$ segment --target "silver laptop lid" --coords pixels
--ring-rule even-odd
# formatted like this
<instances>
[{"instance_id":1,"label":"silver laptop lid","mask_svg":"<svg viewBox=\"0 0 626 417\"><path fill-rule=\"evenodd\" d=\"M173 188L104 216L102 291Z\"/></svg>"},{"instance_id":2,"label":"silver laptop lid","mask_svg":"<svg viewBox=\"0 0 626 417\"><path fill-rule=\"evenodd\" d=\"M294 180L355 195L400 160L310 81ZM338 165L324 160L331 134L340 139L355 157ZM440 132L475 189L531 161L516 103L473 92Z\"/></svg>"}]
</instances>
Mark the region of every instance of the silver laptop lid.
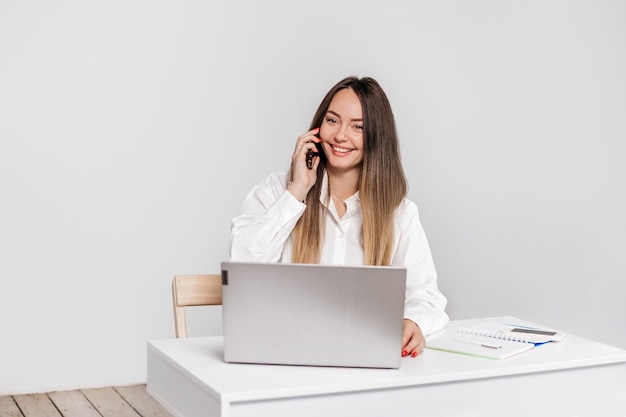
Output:
<instances>
[{"instance_id":1,"label":"silver laptop lid","mask_svg":"<svg viewBox=\"0 0 626 417\"><path fill-rule=\"evenodd\" d=\"M359 367L398 368L400 364L406 273L406 268L392 267L249 263L224 261L222 265L223 286L222 290L223 304L224 358L228 362Z\"/></svg>"}]
</instances>

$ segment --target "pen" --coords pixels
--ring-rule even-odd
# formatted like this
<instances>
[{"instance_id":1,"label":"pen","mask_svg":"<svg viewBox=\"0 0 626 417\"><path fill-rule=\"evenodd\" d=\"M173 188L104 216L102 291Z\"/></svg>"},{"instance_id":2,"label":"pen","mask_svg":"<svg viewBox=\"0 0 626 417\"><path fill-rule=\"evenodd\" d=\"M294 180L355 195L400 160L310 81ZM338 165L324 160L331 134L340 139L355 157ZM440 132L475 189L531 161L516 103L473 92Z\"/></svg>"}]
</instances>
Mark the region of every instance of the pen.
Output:
<instances>
[{"instance_id":1,"label":"pen","mask_svg":"<svg viewBox=\"0 0 626 417\"><path fill-rule=\"evenodd\" d=\"M496 345L484 343L483 342L470 339L466 339L457 337L456 340L467 343L473 344L479 346L486 347L484 348L499 349L503 347L500 345Z\"/></svg>"}]
</instances>

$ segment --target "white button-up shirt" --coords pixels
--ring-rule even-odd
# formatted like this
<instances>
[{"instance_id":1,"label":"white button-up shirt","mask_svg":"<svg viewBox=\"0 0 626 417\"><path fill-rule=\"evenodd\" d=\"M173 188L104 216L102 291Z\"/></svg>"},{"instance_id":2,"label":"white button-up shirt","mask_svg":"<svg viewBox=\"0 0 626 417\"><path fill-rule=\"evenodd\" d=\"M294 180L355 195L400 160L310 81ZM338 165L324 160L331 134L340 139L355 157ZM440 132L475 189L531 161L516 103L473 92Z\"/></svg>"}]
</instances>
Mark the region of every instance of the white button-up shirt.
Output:
<instances>
[{"instance_id":1,"label":"white button-up shirt","mask_svg":"<svg viewBox=\"0 0 626 417\"><path fill-rule=\"evenodd\" d=\"M273 173L253 188L244 200L241 215L232 220L230 260L258 262L291 262L292 252L291 232L307 206L295 198L286 188L288 173ZM404 316L418 324L425 336L445 327L449 319L444 310L447 300L438 289L436 272L427 240L420 222L416 204L405 198L396 210L395 217L394 243L391 266L407 267L407 275ZM364 252L361 238L362 214L358 192L345 201L347 212L340 218L331 198L327 198L327 179L325 176L320 201L327 207L321 260L321 264L352 265L364 265Z\"/></svg>"}]
</instances>

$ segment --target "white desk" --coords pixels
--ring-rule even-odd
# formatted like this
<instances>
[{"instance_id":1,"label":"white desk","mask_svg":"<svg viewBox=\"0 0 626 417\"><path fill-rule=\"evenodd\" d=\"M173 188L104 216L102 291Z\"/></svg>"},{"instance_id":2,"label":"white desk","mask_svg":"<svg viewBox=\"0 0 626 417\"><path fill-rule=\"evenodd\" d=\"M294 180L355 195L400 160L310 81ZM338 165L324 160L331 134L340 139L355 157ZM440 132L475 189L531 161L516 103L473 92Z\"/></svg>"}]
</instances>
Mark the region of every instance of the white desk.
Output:
<instances>
[{"instance_id":1,"label":"white desk","mask_svg":"<svg viewBox=\"0 0 626 417\"><path fill-rule=\"evenodd\" d=\"M148 392L177 417L297 416L491 416L611 416L626 417L626 351L569 334L563 342L547 344L509 359L498 361L426 349L418 358L403 358L400 370L379 369L335 368L234 364L223 363L222 337L156 340L148 342L148 365L147 384ZM509 317L450 322L449 328L473 324L487 320L499 320L523 324L533 324Z\"/></svg>"}]
</instances>

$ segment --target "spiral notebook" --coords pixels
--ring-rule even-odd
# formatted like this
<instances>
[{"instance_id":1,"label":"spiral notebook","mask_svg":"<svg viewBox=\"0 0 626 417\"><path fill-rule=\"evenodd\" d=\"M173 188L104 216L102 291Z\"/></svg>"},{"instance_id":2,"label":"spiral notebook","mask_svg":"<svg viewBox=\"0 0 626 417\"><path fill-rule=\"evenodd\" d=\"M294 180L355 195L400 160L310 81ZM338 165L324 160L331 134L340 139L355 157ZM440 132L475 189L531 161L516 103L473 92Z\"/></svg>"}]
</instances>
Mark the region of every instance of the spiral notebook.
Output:
<instances>
[{"instance_id":1,"label":"spiral notebook","mask_svg":"<svg viewBox=\"0 0 626 417\"><path fill-rule=\"evenodd\" d=\"M538 345L550 342L557 342L563 340L564 334L552 329L531 327L509 324L490 322L487 322L471 326L445 330L428 338L426 348L493 359L505 359L533 349Z\"/></svg>"},{"instance_id":2,"label":"spiral notebook","mask_svg":"<svg viewBox=\"0 0 626 417\"><path fill-rule=\"evenodd\" d=\"M482 336L502 340L507 340L526 343L541 344L549 342L559 342L565 337L564 333L552 329L531 327L509 324L487 322L478 325L467 327L460 327L457 332L475 336Z\"/></svg>"},{"instance_id":3,"label":"spiral notebook","mask_svg":"<svg viewBox=\"0 0 626 417\"><path fill-rule=\"evenodd\" d=\"M508 358L533 349L536 347L533 343L529 343L511 340L493 338L474 334L470 334L448 329L434 335L427 339L426 348L431 349L461 354L499 360Z\"/></svg>"}]
</instances>

